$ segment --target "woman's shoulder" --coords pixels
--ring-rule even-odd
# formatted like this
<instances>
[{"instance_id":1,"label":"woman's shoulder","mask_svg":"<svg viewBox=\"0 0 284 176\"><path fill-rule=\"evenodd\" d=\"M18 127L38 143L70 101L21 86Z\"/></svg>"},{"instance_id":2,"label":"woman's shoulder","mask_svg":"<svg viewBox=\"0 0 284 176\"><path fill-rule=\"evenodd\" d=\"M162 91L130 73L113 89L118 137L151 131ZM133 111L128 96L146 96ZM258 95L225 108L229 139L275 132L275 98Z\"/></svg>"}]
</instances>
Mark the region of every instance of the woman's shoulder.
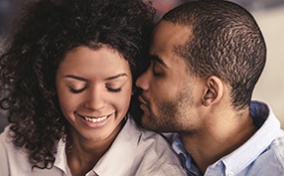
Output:
<instances>
[{"instance_id":1,"label":"woman's shoulder","mask_svg":"<svg viewBox=\"0 0 284 176\"><path fill-rule=\"evenodd\" d=\"M136 124L131 118L130 122L134 127L140 134L139 138L137 141L136 156L136 160L140 167L141 173L148 175L164 175L162 176L169 175L184 175L184 172L180 162L176 154L171 147L171 146L167 141L164 136L156 132L145 129Z\"/></svg>"},{"instance_id":2,"label":"woman's shoulder","mask_svg":"<svg viewBox=\"0 0 284 176\"><path fill-rule=\"evenodd\" d=\"M4 130L0 135L1 146L3 145L7 146L11 146L9 145L13 146L12 137L11 139L10 125L7 125L4 129Z\"/></svg>"},{"instance_id":3,"label":"woman's shoulder","mask_svg":"<svg viewBox=\"0 0 284 176\"><path fill-rule=\"evenodd\" d=\"M22 170L21 168L27 165L29 165L28 162L28 158L24 151L14 145L11 135L10 126L9 124L8 126L6 126L4 130L0 135L0 159L1 157L0 166L1 174L6 175L14 175L10 173L12 169L14 173L19 171Z\"/></svg>"},{"instance_id":4,"label":"woman's shoulder","mask_svg":"<svg viewBox=\"0 0 284 176\"><path fill-rule=\"evenodd\" d=\"M8 125L0 135L0 171L1 175L19 175L23 176L42 175L40 176L51 175L62 175L62 171L55 167L51 169L44 169L32 168L32 164L29 162L29 158L27 152L22 148L16 147L13 142L12 135L13 135L11 130L10 129L10 125Z\"/></svg>"},{"instance_id":5,"label":"woman's shoulder","mask_svg":"<svg viewBox=\"0 0 284 176\"><path fill-rule=\"evenodd\" d=\"M170 145L173 139L171 138L176 138L177 133L160 133L143 128L140 124L139 126L131 116L128 121L129 121L131 128L134 128L133 132L134 131L138 131L136 132L140 133L140 142L148 142L153 145L158 144L159 146L164 145L168 148Z\"/></svg>"},{"instance_id":6,"label":"woman's shoulder","mask_svg":"<svg viewBox=\"0 0 284 176\"><path fill-rule=\"evenodd\" d=\"M21 148L17 147L14 145L12 135L13 137L13 133L10 129L10 126L12 125L7 125L4 130L0 135L0 144L1 156L5 154L10 157L12 157L14 156L15 158L26 157L26 152Z\"/></svg>"}]
</instances>

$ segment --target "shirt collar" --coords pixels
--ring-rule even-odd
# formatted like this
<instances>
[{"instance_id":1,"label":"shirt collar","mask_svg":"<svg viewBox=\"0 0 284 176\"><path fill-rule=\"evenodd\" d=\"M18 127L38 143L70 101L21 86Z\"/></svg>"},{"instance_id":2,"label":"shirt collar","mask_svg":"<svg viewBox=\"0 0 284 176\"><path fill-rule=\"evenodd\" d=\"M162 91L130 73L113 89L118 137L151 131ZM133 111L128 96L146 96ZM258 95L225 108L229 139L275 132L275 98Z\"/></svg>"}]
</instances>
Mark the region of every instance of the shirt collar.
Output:
<instances>
[{"instance_id":1,"label":"shirt collar","mask_svg":"<svg viewBox=\"0 0 284 176\"><path fill-rule=\"evenodd\" d=\"M193 164L194 162L190 156L186 151L180 139L180 137L181 136L177 135L175 140L173 141L172 146L173 150L177 153L183 167L186 171L188 175L201 175L199 170L195 164Z\"/></svg>"},{"instance_id":2,"label":"shirt collar","mask_svg":"<svg viewBox=\"0 0 284 176\"><path fill-rule=\"evenodd\" d=\"M255 101L252 101L250 105L250 113L256 126L259 127L258 131L246 142L240 147L228 155L225 156L211 166L221 165L225 165L225 171L227 175L231 172L235 173L235 174L239 172L249 165L253 161L266 149L277 136L280 128L280 124L276 117L273 113L270 107L263 103ZM172 145L173 149L178 155L184 158L180 160L184 163L182 163L188 174L193 173L196 175L200 175L200 172L189 155L184 148L179 136L173 141Z\"/></svg>"},{"instance_id":3,"label":"shirt collar","mask_svg":"<svg viewBox=\"0 0 284 176\"><path fill-rule=\"evenodd\" d=\"M116 175L125 175L125 172L129 170L132 164L136 154L136 150L135 150L140 139L141 133L139 130L135 129L136 127L134 120L132 118L128 118L126 123L112 144L110 148L99 161L93 169L93 171L99 175L99 176L108 175L113 175L113 173L116 173ZM126 156L125 151L127 151L127 155Z\"/></svg>"},{"instance_id":4,"label":"shirt collar","mask_svg":"<svg viewBox=\"0 0 284 176\"><path fill-rule=\"evenodd\" d=\"M266 149L277 136L280 128L280 124L279 122L273 113L270 107L263 103L255 101L250 103L250 113L253 118L256 125L260 127L256 133L247 141L241 146L237 149L228 155L222 158L221 160L226 167L226 174L232 172L236 174L242 170L246 167L258 157L262 152L266 150Z\"/></svg>"},{"instance_id":5,"label":"shirt collar","mask_svg":"<svg viewBox=\"0 0 284 176\"><path fill-rule=\"evenodd\" d=\"M65 137L66 139L65 135L64 137L60 139L57 145L57 152L55 156L55 158L56 158L54 163L54 167L58 167L60 169L67 175L71 175L71 172L68 166L67 161L67 157L65 151L66 146L66 142Z\"/></svg>"},{"instance_id":6,"label":"shirt collar","mask_svg":"<svg viewBox=\"0 0 284 176\"><path fill-rule=\"evenodd\" d=\"M126 118L126 123L122 129L109 149L99 161L90 172L93 172L100 176L107 175L113 175L114 172L117 175L124 175L123 173L128 170L131 166L133 162L135 153L135 149L140 140L141 132L136 129L136 125L133 119L129 117L130 118ZM69 168L67 163L67 159L65 151L66 143L63 136L63 138L59 140L57 150L56 158L54 166L59 168L67 175L71 175L71 172ZM125 155L125 151L127 151L127 155ZM128 132L131 131L131 133Z\"/></svg>"}]
</instances>

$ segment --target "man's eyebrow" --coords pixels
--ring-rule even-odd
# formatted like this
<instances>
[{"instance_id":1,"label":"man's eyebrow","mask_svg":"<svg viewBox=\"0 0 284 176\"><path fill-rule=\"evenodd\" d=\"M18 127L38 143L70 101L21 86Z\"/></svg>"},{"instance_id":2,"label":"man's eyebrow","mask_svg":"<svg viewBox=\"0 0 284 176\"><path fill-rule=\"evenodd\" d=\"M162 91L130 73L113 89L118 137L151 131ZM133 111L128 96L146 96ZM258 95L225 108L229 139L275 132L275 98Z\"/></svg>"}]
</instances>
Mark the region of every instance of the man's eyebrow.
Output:
<instances>
[{"instance_id":1,"label":"man's eyebrow","mask_svg":"<svg viewBox=\"0 0 284 176\"><path fill-rule=\"evenodd\" d=\"M164 62L159 56L155 55L150 55L150 60L155 61L166 67L168 66L164 63Z\"/></svg>"}]
</instances>

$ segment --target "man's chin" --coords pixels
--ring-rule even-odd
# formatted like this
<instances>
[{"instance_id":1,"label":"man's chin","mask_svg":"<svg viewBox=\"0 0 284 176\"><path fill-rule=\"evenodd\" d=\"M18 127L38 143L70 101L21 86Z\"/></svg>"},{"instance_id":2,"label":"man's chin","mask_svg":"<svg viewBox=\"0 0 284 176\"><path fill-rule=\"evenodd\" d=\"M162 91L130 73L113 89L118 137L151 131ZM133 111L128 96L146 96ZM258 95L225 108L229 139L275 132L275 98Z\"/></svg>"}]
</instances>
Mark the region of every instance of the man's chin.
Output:
<instances>
[{"instance_id":1,"label":"man's chin","mask_svg":"<svg viewBox=\"0 0 284 176\"><path fill-rule=\"evenodd\" d=\"M157 131L158 130L157 126L158 127L156 123L154 122L152 121L154 120L150 120L150 117L145 115L144 113L141 119L141 124L143 128L153 131Z\"/></svg>"},{"instance_id":2,"label":"man's chin","mask_svg":"<svg viewBox=\"0 0 284 176\"><path fill-rule=\"evenodd\" d=\"M163 126L159 126L161 125L156 123L157 121L156 119L155 121L153 117L149 117L143 116L141 120L141 123L142 127L148 130L154 131L159 133L164 132L168 132L168 130L163 129Z\"/></svg>"}]
</instances>

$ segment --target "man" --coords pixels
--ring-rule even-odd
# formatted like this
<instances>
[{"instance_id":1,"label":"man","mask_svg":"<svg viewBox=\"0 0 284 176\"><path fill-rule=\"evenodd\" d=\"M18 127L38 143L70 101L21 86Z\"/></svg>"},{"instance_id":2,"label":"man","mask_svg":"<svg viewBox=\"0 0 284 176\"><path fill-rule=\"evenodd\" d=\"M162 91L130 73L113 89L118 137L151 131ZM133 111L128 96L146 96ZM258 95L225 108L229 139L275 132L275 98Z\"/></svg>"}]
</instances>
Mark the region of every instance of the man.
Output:
<instances>
[{"instance_id":1,"label":"man","mask_svg":"<svg viewBox=\"0 0 284 176\"><path fill-rule=\"evenodd\" d=\"M284 175L284 133L280 128L280 124L268 105L261 102L251 101L252 93L264 67L266 58L266 46L260 29L250 13L238 5L228 1L210 0L188 2L165 14L154 30L150 51L151 64L147 71L137 79L136 85L143 90L139 99L141 103L140 107L144 112L141 121L143 126L149 129L161 132L176 132L180 135L173 139L172 147L180 156L188 175L195 175L220 176L224 175L251 176Z\"/></svg>"}]
</instances>

